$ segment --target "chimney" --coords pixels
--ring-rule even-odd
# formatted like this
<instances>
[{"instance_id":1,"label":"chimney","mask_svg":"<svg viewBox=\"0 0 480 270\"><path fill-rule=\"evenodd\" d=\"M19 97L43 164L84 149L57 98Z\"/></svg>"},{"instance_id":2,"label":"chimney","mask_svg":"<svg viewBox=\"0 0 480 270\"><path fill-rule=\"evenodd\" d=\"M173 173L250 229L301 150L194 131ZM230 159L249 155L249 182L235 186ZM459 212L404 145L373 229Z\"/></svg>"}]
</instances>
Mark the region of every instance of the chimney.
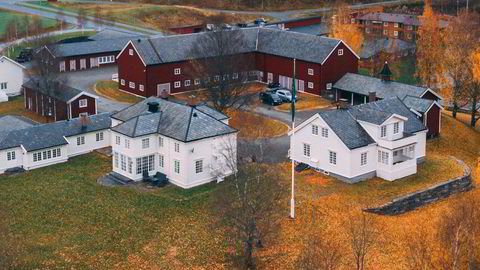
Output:
<instances>
[{"instance_id":1,"label":"chimney","mask_svg":"<svg viewBox=\"0 0 480 270\"><path fill-rule=\"evenodd\" d=\"M154 113L158 112L159 107L159 103L157 102L149 102L147 103L148 107L148 110L149 112Z\"/></svg>"},{"instance_id":2,"label":"chimney","mask_svg":"<svg viewBox=\"0 0 480 270\"><path fill-rule=\"evenodd\" d=\"M382 81L386 81L387 82L391 80L392 73L389 68L388 63L386 60L385 63L380 73L379 73L381 77Z\"/></svg>"},{"instance_id":3,"label":"chimney","mask_svg":"<svg viewBox=\"0 0 480 270\"><path fill-rule=\"evenodd\" d=\"M193 95L191 96L189 96L189 98L187 102L187 105L194 108L196 107L197 103L195 99L195 96Z\"/></svg>"},{"instance_id":4,"label":"chimney","mask_svg":"<svg viewBox=\"0 0 480 270\"><path fill-rule=\"evenodd\" d=\"M169 95L168 95L167 91L162 91L160 94L160 98L165 99L163 100L168 100Z\"/></svg>"},{"instance_id":5,"label":"chimney","mask_svg":"<svg viewBox=\"0 0 480 270\"><path fill-rule=\"evenodd\" d=\"M87 128L89 119L88 120L88 116L86 114L82 114L81 113L79 121L80 119L81 129L83 130Z\"/></svg>"},{"instance_id":6,"label":"chimney","mask_svg":"<svg viewBox=\"0 0 480 270\"><path fill-rule=\"evenodd\" d=\"M368 97L368 102L375 102L376 100L376 92L374 91L370 91Z\"/></svg>"},{"instance_id":7,"label":"chimney","mask_svg":"<svg viewBox=\"0 0 480 270\"><path fill-rule=\"evenodd\" d=\"M338 102L337 109L347 109L349 108L349 104L347 99L343 98L339 99Z\"/></svg>"}]
</instances>

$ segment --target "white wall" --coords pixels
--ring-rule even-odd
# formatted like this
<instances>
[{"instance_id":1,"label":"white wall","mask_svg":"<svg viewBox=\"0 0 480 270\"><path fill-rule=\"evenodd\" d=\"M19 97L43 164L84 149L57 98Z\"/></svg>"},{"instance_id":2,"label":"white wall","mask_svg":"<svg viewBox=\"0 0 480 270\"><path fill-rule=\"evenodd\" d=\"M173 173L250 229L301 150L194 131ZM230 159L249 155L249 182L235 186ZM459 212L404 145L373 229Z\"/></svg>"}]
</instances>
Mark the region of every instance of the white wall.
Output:
<instances>
[{"instance_id":1,"label":"white wall","mask_svg":"<svg viewBox=\"0 0 480 270\"><path fill-rule=\"evenodd\" d=\"M23 83L24 77L23 69L19 66L7 60L3 59L0 62L0 83L7 82L7 89L2 90L9 96L13 96L20 95L21 87Z\"/></svg>"},{"instance_id":2,"label":"white wall","mask_svg":"<svg viewBox=\"0 0 480 270\"><path fill-rule=\"evenodd\" d=\"M96 131L69 137L66 138L69 144L67 148L69 158L70 157L87 153L91 152L94 150L110 146L110 132L109 128L104 130ZM85 144L81 145L77 145L77 138L82 136L86 137L85 138ZM96 133L100 133L98 132L103 132L103 137L104 135L103 141L96 141Z\"/></svg>"},{"instance_id":3,"label":"white wall","mask_svg":"<svg viewBox=\"0 0 480 270\"><path fill-rule=\"evenodd\" d=\"M375 143L371 145L351 150L351 177L359 176L376 170L377 166L377 147ZM361 165L361 154L367 152L367 162L365 165Z\"/></svg>"},{"instance_id":4,"label":"white wall","mask_svg":"<svg viewBox=\"0 0 480 270\"><path fill-rule=\"evenodd\" d=\"M23 166L25 170L29 170L47 166L59 163L65 162L68 160L67 147L66 145L62 145L64 146L60 146L49 148L43 149L36 151L29 152L25 154L24 162ZM42 159L43 160L34 162L33 159L33 154L45 151L57 149L58 148L59 148L61 152L61 153L60 157L53 158L49 159L43 159L43 155L42 154Z\"/></svg>"},{"instance_id":5,"label":"white wall","mask_svg":"<svg viewBox=\"0 0 480 270\"><path fill-rule=\"evenodd\" d=\"M419 158L425 157L426 153L426 139L427 131L421 131L423 132L416 133L417 141L417 143L415 147L416 156L417 160Z\"/></svg>"},{"instance_id":6,"label":"white wall","mask_svg":"<svg viewBox=\"0 0 480 270\"><path fill-rule=\"evenodd\" d=\"M17 147L13 148L4 150L0 150L0 174L5 172L4 171L7 169L15 167L21 167L23 164L23 157L24 159L23 151L21 147ZM8 161L7 158L7 152L15 152L15 160L12 160Z\"/></svg>"}]
</instances>

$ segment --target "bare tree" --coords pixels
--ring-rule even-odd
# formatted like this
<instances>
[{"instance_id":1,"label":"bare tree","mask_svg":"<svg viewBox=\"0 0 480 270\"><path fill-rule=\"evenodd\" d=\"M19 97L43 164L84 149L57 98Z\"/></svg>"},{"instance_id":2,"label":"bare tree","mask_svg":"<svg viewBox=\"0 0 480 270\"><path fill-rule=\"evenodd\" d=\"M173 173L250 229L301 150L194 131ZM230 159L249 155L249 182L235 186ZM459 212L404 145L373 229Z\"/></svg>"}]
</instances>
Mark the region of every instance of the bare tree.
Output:
<instances>
[{"instance_id":1,"label":"bare tree","mask_svg":"<svg viewBox=\"0 0 480 270\"><path fill-rule=\"evenodd\" d=\"M211 31L204 33L198 35L190 52L190 69L188 72L195 78L203 80L203 86L207 89L208 95L208 99L216 110L224 112L231 108L237 109L245 106L249 104L251 100L251 96L248 92L248 87L245 83L251 75L249 72L253 70L254 56L248 53L242 54L238 53L248 47L247 41L242 30L233 30L223 29L222 24L211 24Z\"/></svg>"},{"instance_id":2,"label":"bare tree","mask_svg":"<svg viewBox=\"0 0 480 270\"><path fill-rule=\"evenodd\" d=\"M409 236L405 240L404 246L406 250L407 254L407 264L409 269L418 270L425 270L434 269L433 262L433 251L431 247L430 248L430 243L427 239L427 233L425 229L421 228L417 230L409 232Z\"/></svg>"},{"instance_id":3,"label":"bare tree","mask_svg":"<svg viewBox=\"0 0 480 270\"><path fill-rule=\"evenodd\" d=\"M365 264L368 253L370 252L377 238L377 233L376 224L373 216L363 212L359 215L355 216L351 216L346 225L349 233L351 247L355 261L356 267L357 270L361 270L365 269Z\"/></svg>"}]
</instances>

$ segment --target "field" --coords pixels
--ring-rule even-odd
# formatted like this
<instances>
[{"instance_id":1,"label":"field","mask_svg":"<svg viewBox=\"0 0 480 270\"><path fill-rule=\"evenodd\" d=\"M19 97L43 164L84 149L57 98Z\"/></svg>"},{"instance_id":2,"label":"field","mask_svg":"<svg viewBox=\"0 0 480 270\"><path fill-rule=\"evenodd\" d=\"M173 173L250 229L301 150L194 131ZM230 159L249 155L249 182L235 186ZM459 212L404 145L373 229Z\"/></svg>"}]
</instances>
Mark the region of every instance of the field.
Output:
<instances>
[{"instance_id":1,"label":"field","mask_svg":"<svg viewBox=\"0 0 480 270\"><path fill-rule=\"evenodd\" d=\"M322 108L326 108L332 106L332 101L327 100L324 98L319 96L297 92L296 110L298 111L305 110ZM291 111L291 103L285 103L278 106L274 107L275 110L284 111Z\"/></svg>"},{"instance_id":2,"label":"field","mask_svg":"<svg viewBox=\"0 0 480 270\"><path fill-rule=\"evenodd\" d=\"M118 86L118 82L112 81L98 81L95 86L95 90L97 94L116 101L128 103L137 103L143 100L143 98L119 91Z\"/></svg>"},{"instance_id":3,"label":"field","mask_svg":"<svg viewBox=\"0 0 480 270\"><path fill-rule=\"evenodd\" d=\"M8 102L4 102L0 103L0 116L8 114L13 115L17 115L26 117L38 122L42 123L46 121L47 120L43 117L32 112L26 110L25 107L24 98L23 96L20 96L16 97L10 97Z\"/></svg>"},{"instance_id":4,"label":"field","mask_svg":"<svg viewBox=\"0 0 480 270\"><path fill-rule=\"evenodd\" d=\"M6 32L8 23L13 20L17 22L17 33L20 38L26 35L27 29L25 21L25 17L28 17L31 25L34 17L34 16L2 9L0 9L0 42L6 38L4 36ZM36 17L40 20L42 28L39 32L33 32L34 26L30 25L28 29L30 35L48 31L56 28L56 21L52 19L41 17Z\"/></svg>"},{"instance_id":5,"label":"field","mask_svg":"<svg viewBox=\"0 0 480 270\"><path fill-rule=\"evenodd\" d=\"M229 245L222 240L222 231L211 226L213 218L209 205L215 185L207 185L186 191L172 186L162 189L149 191L119 187L104 187L97 184L96 179L111 170L111 160L98 154L93 153L72 159L67 163L51 166L15 176L0 176L0 242L0 268L31 269L37 268L110 269L229 269L228 255ZM313 212L329 236L335 237L346 252L343 269L352 269L345 228L345 223L350 215L359 212L361 208L385 202L396 196L420 189L460 173L461 168L446 157L453 154L475 168L480 147L480 134L449 117L445 116L442 123L442 137L427 142L427 162L420 167L417 175L393 182L374 179L360 184L350 185L307 171L296 176L297 217L294 221L287 218L289 198L285 198L285 219L282 223L280 235L274 241L266 242L263 250L255 253L259 269L296 269L295 260L301 251L305 233L311 223ZM378 217L377 221L381 229L381 236L367 259L367 269L406 269L404 244L406 235L421 227L428 231L427 241L434 236L436 222L450 202L467 195L463 194L397 217ZM289 164L279 164L277 168L284 176L279 180L289 182ZM467 196L480 196L480 191L474 189ZM478 178L480 171L478 166L474 174Z\"/></svg>"},{"instance_id":6,"label":"field","mask_svg":"<svg viewBox=\"0 0 480 270\"><path fill-rule=\"evenodd\" d=\"M36 1L30 3L45 7L63 9L67 11L77 12L81 9L85 10L86 14L90 16L98 17L116 22L120 22L126 24L135 25L148 28L161 30L165 31L172 27L195 25L208 22L209 18L220 14L218 13L197 8L185 6L163 5L139 4L129 4L101 5L81 3L54 3L40 2ZM253 15L237 14L229 13L225 15L225 21L231 23L252 21L257 17Z\"/></svg>"},{"instance_id":7,"label":"field","mask_svg":"<svg viewBox=\"0 0 480 270\"><path fill-rule=\"evenodd\" d=\"M250 138L248 139L274 137L284 135L288 132L288 126L285 124L277 120L267 118L263 116L253 113L245 111L233 111L227 113L230 118L229 123L235 129L239 130L238 135L239 138Z\"/></svg>"}]
</instances>

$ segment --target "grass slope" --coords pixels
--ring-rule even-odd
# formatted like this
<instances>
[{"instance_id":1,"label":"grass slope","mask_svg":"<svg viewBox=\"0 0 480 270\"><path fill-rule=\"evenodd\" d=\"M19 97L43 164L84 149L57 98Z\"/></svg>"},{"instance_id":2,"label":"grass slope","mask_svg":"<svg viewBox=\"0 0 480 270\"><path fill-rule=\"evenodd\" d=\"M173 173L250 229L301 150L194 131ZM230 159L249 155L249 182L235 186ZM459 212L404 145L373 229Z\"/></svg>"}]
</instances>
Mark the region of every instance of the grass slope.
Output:
<instances>
[{"instance_id":1,"label":"grass slope","mask_svg":"<svg viewBox=\"0 0 480 270\"><path fill-rule=\"evenodd\" d=\"M138 97L118 90L118 82L112 81L98 81L95 86L95 89L97 93L98 94L105 97L116 101L128 103L137 103L143 100L143 98Z\"/></svg>"},{"instance_id":2,"label":"grass slope","mask_svg":"<svg viewBox=\"0 0 480 270\"><path fill-rule=\"evenodd\" d=\"M10 97L8 102L4 102L0 103L0 115L8 115L6 114L23 116L31 119L37 122L41 123L46 121L46 119L45 118L34 113L26 110L24 106L24 98L23 96L20 96L16 97Z\"/></svg>"},{"instance_id":3,"label":"grass slope","mask_svg":"<svg viewBox=\"0 0 480 270\"><path fill-rule=\"evenodd\" d=\"M26 25L24 19L25 15L26 16L30 17L30 24L32 21L33 16L17 12L13 12L5 9L0 9L0 38L2 38L5 33L8 23L13 20L17 22L17 31L19 36L23 36L26 31ZM42 28L47 29L51 29L56 27L56 21L52 19L41 17L39 17L41 21ZM34 26L30 26L29 31L32 31L33 27Z\"/></svg>"}]
</instances>

